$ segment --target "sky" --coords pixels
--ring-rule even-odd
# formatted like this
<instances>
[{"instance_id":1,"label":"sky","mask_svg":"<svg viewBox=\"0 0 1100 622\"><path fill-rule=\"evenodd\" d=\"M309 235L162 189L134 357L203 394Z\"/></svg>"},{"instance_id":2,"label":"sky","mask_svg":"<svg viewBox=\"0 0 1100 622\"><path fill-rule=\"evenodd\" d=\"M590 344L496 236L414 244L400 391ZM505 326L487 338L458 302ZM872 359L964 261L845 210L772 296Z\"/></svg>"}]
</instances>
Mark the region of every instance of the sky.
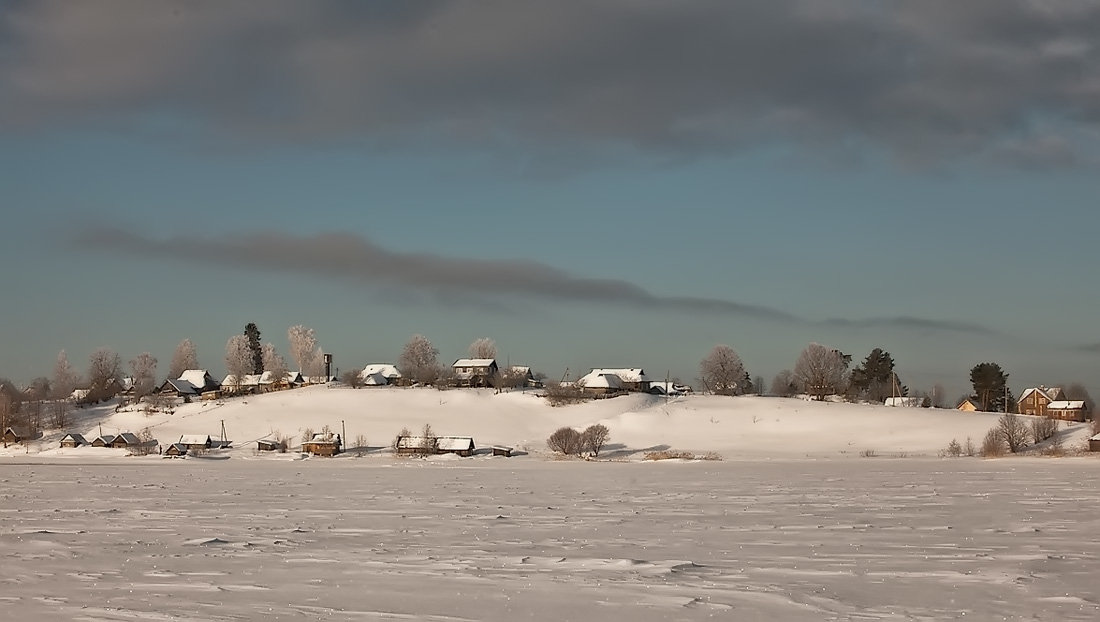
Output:
<instances>
[{"instance_id":1,"label":"sky","mask_svg":"<svg viewBox=\"0 0 1100 622\"><path fill-rule=\"evenodd\" d=\"M412 334L426 335L450 363L480 336L495 339L502 361L573 379L595 367L643 367L650 375L694 381L700 360L718 343L733 346L751 374L769 380L813 341L838 348L860 362L875 346L891 352L902 380L914 391L942 384L950 402L969 388L969 368L988 360L1003 366L1012 389L1079 382L1100 395L1100 335L1095 328L1100 139L1100 5L1076 0L868 2L669 3L643 0L590 2L280 2L169 2L16 2L0 5L0 260L5 268L0 375L20 382L51 375L59 350L80 370L93 350L108 346L128 361L146 350L159 359L161 376L182 338L194 341L202 366L224 373L225 342L251 321L287 357L287 327L306 324L341 370L395 360Z\"/></svg>"}]
</instances>

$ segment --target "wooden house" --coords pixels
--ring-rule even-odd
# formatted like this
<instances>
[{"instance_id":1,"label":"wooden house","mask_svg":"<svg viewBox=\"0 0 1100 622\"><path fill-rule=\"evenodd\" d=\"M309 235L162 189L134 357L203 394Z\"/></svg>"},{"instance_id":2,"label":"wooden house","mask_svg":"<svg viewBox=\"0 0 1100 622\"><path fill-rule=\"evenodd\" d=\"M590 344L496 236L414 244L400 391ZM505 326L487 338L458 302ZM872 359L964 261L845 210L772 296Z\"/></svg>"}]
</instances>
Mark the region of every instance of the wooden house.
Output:
<instances>
[{"instance_id":1,"label":"wooden house","mask_svg":"<svg viewBox=\"0 0 1100 622\"><path fill-rule=\"evenodd\" d=\"M212 448L213 442L209 435L182 435L176 444L182 445L193 452L198 451L202 451Z\"/></svg>"},{"instance_id":2,"label":"wooden house","mask_svg":"<svg viewBox=\"0 0 1100 622\"><path fill-rule=\"evenodd\" d=\"M475 445L472 437L448 436L444 436L436 438L436 453L442 454L447 453L452 453L464 457L472 456L475 450Z\"/></svg>"},{"instance_id":3,"label":"wooden house","mask_svg":"<svg viewBox=\"0 0 1100 622\"><path fill-rule=\"evenodd\" d=\"M189 453L189 449L187 445L180 443L173 443L165 450L164 454L168 456L177 457L185 456Z\"/></svg>"},{"instance_id":4,"label":"wooden house","mask_svg":"<svg viewBox=\"0 0 1100 622\"><path fill-rule=\"evenodd\" d=\"M181 398L188 400L196 396L200 395L200 391L188 381L180 379L167 379L158 389L158 393L165 396Z\"/></svg>"},{"instance_id":5,"label":"wooden house","mask_svg":"<svg viewBox=\"0 0 1100 622\"><path fill-rule=\"evenodd\" d=\"M302 452L314 455L331 457L341 452L341 439L339 435L335 435L318 433L313 436L313 438L302 443Z\"/></svg>"},{"instance_id":6,"label":"wooden house","mask_svg":"<svg viewBox=\"0 0 1100 622\"><path fill-rule=\"evenodd\" d=\"M476 387L483 387L492 386L499 374L498 364L495 359L458 359L451 365L457 386Z\"/></svg>"},{"instance_id":7,"label":"wooden house","mask_svg":"<svg viewBox=\"0 0 1100 622\"><path fill-rule=\"evenodd\" d=\"M220 390L220 383L212 377L210 373L204 369L193 369L191 370L185 370L178 379L187 381L192 386L193 386L198 394L205 392Z\"/></svg>"},{"instance_id":8,"label":"wooden house","mask_svg":"<svg viewBox=\"0 0 1100 622\"><path fill-rule=\"evenodd\" d=\"M502 446L492 446L492 455L495 456L511 457L513 451L514 451L512 447Z\"/></svg>"},{"instance_id":9,"label":"wooden house","mask_svg":"<svg viewBox=\"0 0 1100 622\"><path fill-rule=\"evenodd\" d=\"M144 443L134 434L129 432L124 432L114 437L108 446L112 448L135 448L140 446Z\"/></svg>"},{"instance_id":10,"label":"wooden house","mask_svg":"<svg viewBox=\"0 0 1100 622\"><path fill-rule=\"evenodd\" d=\"M95 439L91 442L91 446L96 447L110 447L115 438L115 435L101 435Z\"/></svg>"},{"instance_id":11,"label":"wooden house","mask_svg":"<svg viewBox=\"0 0 1100 622\"><path fill-rule=\"evenodd\" d=\"M359 374L360 381L366 386L374 386L397 385L404 384L402 375L395 365L391 364L368 364Z\"/></svg>"},{"instance_id":12,"label":"wooden house","mask_svg":"<svg viewBox=\"0 0 1100 622\"><path fill-rule=\"evenodd\" d=\"M14 427L7 427L0 436L0 440L4 445L20 443L29 440L33 440L41 437L41 433L34 433L26 429Z\"/></svg>"},{"instance_id":13,"label":"wooden house","mask_svg":"<svg viewBox=\"0 0 1100 622\"><path fill-rule=\"evenodd\" d=\"M1066 400L1064 393L1060 387L1049 388L1044 386L1040 386L1027 389L1022 392L1018 400L1018 413L1028 415L1047 416L1047 408L1051 402Z\"/></svg>"},{"instance_id":14,"label":"wooden house","mask_svg":"<svg viewBox=\"0 0 1100 622\"><path fill-rule=\"evenodd\" d=\"M436 439L420 436L407 435L409 436L399 436L396 441L394 446L397 454L406 456L413 455L431 455L436 453Z\"/></svg>"},{"instance_id":15,"label":"wooden house","mask_svg":"<svg viewBox=\"0 0 1100 622\"><path fill-rule=\"evenodd\" d=\"M1088 420L1090 416L1086 402L1082 400L1056 400L1047 404L1046 409L1047 416L1051 418L1069 421L1083 422Z\"/></svg>"},{"instance_id":16,"label":"wooden house","mask_svg":"<svg viewBox=\"0 0 1100 622\"><path fill-rule=\"evenodd\" d=\"M626 392L625 384L617 374L600 370L595 370L577 380L576 384L584 394L600 396L613 395Z\"/></svg>"},{"instance_id":17,"label":"wooden house","mask_svg":"<svg viewBox=\"0 0 1100 622\"><path fill-rule=\"evenodd\" d=\"M971 397L966 397L957 405L956 409L967 412L981 412L983 407L979 399Z\"/></svg>"},{"instance_id":18,"label":"wooden house","mask_svg":"<svg viewBox=\"0 0 1100 622\"><path fill-rule=\"evenodd\" d=\"M74 448L89 444L81 434L69 433L62 438L60 442L60 448Z\"/></svg>"}]
</instances>

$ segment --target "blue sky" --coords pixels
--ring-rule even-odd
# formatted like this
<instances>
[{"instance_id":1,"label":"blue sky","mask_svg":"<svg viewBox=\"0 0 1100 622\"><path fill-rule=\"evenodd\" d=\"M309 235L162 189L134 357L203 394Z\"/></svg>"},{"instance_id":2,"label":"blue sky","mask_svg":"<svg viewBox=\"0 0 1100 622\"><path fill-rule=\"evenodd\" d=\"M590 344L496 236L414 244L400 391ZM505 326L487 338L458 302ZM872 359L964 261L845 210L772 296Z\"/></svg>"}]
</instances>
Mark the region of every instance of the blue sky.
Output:
<instances>
[{"instance_id":1,"label":"blue sky","mask_svg":"<svg viewBox=\"0 0 1100 622\"><path fill-rule=\"evenodd\" d=\"M202 364L221 374L226 340L251 321L286 355L286 328L310 325L341 369L395 359L412 333L427 334L448 362L480 336L495 338L502 357L558 377L597 366L635 366L692 381L701 358L719 342L736 348L751 374L769 379L815 340L862 359L875 346L892 352L902 378L913 390L945 385L951 400L965 392L972 365L995 360L1010 373L1010 387L1080 382L1100 394L1100 338L1095 327L1100 135L1100 58L1091 36L1100 26L1100 10L1075 3L919 2L894 4L789 2L747 8L718 3L275 3L259 17L247 3L13 3L0 10L0 192L4 215L0 251L8 282L0 331L0 375L22 382L50 373L61 348L79 369L96 347L111 347L127 360L147 350L160 360L162 375L179 340L193 339Z\"/></svg>"}]
</instances>

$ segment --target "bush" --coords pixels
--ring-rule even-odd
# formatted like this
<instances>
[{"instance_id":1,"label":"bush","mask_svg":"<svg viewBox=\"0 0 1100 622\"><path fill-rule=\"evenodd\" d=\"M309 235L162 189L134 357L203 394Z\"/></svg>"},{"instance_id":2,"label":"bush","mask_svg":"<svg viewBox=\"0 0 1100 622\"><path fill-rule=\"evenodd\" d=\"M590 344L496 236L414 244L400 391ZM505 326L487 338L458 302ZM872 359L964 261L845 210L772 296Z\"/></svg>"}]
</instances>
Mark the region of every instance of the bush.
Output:
<instances>
[{"instance_id":1,"label":"bush","mask_svg":"<svg viewBox=\"0 0 1100 622\"><path fill-rule=\"evenodd\" d=\"M646 452L642 457L646 460L651 460L655 461L660 460L678 459L687 460L693 460L697 457L691 452L675 450L663 450L661 451ZM704 459L715 459L706 456ZM707 456L715 455L717 454L707 454Z\"/></svg>"},{"instance_id":2,"label":"bush","mask_svg":"<svg viewBox=\"0 0 1100 622\"><path fill-rule=\"evenodd\" d=\"M609 431L607 427L601 424L596 424L586 428L581 435L582 451L590 453L593 457L597 457L600 451L610 437Z\"/></svg>"},{"instance_id":3,"label":"bush","mask_svg":"<svg viewBox=\"0 0 1100 622\"><path fill-rule=\"evenodd\" d=\"M585 395L582 389L574 385L551 384L546 387L545 392L545 396L548 402L552 406L558 406L572 404L586 401L590 398Z\"/></svg>"},{"instance_id":4,"label":"bush","mask_svg":"<svg viewBox=\"0 0 1100 622\"><path fill-rule=\"evenodd\" d=\"M969 437L967 437L966 442L963 449L964 454L969 457L973 457L979 454L974 444L973 440Z\"/></svg>"},{"instance_id":5,"label":"bush","mask_svg":"<svg viewBox=\"0 0 1100 622\"><path fill-rule=\"evenodd\" d=\"M1035 419L1031 421L1031 433L1032 437L1036 443L1042 442L1055 436L1059 429L1059 420L1044 417L1043 418Z\"/></svg>"},{"instance_id":6,"label":"bush","mask_svg":"<svg viewBox=\"0 0 1100 622\"><path fill-rule=\"evenodd\" d=\"M948 445L946 449L942 453L942 455L948 457L960 457L963 452L963 448L956 439L952 439L952 440Z\"/></svg>"},{"instance_id":7,"label":"bush","mask_svg":"<svg viewBox=\"0 0 1100 622\"><path fill-rule=\"evenodd\" d=\"M1029 441L1029 432L1028 427L1020 418L1013 414L1009 413L1001 416L998 420L998 425L996 429L1000 435L1004 444L1010 452L1016 453L1027 446Z\"/></svg>"},{"instance_id":8,"label":"bush","mask_svg":"<svg viewBox=\"0 0 1100 622\"><path fill-rule=\"evenodd\" d=\"M363 386L363 380L360 375L360 371L355 369L346 371L340 375L340 381L349 387L356 388Z\"/></svg>"},{"instance_id":9,"label":"bush","mask_svg":"<svg viewBox=\"0 0 1100 622\"><path fill-rule=\"evenodd\" d=\"M562 427L557 430L548 438L547 443L548 447L552 450L567 455L580 455L584 450L584 445L581 433L570 427Z\"/></svg>"},{"instance_id":10,"label":"bush","mask_svg":"<svg viewBox=\"0 0 1100 622\"><path fill-rule=\"evenodd\" d=\"M987 433L983 440L980 452L981 457L998 457L1007 454L1007 446L1000 432L999 428L992 428Z\"/></svg>"}]
</instances>

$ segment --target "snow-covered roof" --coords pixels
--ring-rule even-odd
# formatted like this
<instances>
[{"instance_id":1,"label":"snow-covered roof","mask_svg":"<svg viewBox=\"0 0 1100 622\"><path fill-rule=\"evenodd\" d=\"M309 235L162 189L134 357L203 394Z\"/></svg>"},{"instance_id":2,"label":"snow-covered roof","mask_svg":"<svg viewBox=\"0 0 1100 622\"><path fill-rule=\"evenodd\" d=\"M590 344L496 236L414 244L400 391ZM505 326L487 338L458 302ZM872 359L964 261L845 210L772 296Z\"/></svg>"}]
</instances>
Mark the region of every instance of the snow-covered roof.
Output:
<instances>
[{"instance_id":1,"label":"snow-covered roof","mask_svg":"<svg viewBox=\"0 0 1100 622\"><path fill-rule=\"evenodd\" d=\"M187 445L210 445L211 439L209 435L198 435L192 434L190 435L182 435L177 443Z\"/></svg>"},{"instance_id":2,"label":"snow-covered roof","mask_svg":"<svg viewBox=\"0 0 1100 622\"><path fill-rule=\"evenodd\" d=\"M365 379L368 376L372 374L380 374L384 377L391 380L401 378L402 376L398 369L392 364L368 364L360 373L360 377Z\"/></svg>"},{"instance_id":3,"label":"snow-covered roof","mask_svg":"<svg viewBox=\"0 0 1100 622\"><path fill-rule=\"evenodd\" d=\"M198 388L189 381L182 379L167 379L166 383L172 387L178 394L197 394L200 392L201 386Z\"/></svg>"},{"instance_id":4,"label":"snow-covered roof","mask_svg":"<svg viewBox=\"0 0 1100 622\"><path fill-rule=\"evenodd\" d=\"M85 399L89 395L90 391L89 389L74 389L70 395L69 398L75 401L79 401Z\"/></svg>"},{"instance_id":5,"label":"snow-covered roof","mask_svg":"<svg viewBox=\"0 0 1100 622\"><path fill-rule=\"evenodd\" d=\"M509 369L510 372L516 374L531 374L531 367L529 366L512 365Z\"/></svg>"},{"instance_id":6,"label":"snow-covered roof","mask_svg":"<svg viewBox=\"0 0 1100 622\"><path fill-rule=\"evenodd\" d=\"M121 440L127 445L140 445L141 441L135 434L128 432L124 432L119 435L114 437L112 441L113 442Z\"/></svg>"},{"instance_id":7,"label":"snow-covered roof","mask_svg":"<svg viewBox=\"0 0 1100 622\"><path fill-rule=\"evenodd\" d=\"M397 449L417 449L431 445L431 441L425 437L421 436L401 436L398 440L396 446Z\"/></svg>"},{"instance_id":8,"label":"snow-covered roof","mask_svg":"<svg viewBox=\"0 0 1100 622\"><path fill-rule=\"evenodd\" d=\"M93 440L93 444L96 441L101 441L105 445L109 445L113 442L116 437L115 435L108 434L106 435L102 435Z\"/></svg>"},{"instance_id":9,"label":"snow-covered roof","mask_svg":"<svg viewBox=\"0 0 1100 622\"><path fill-rule=\"evenodd\" d=\"M369 386L382 386L390 384L388 378L379 372L374 372L369 374L360 374L360 378L363 384Z\"/></svg>"},{"instance_id":10,"label":"snow-covered roof","mask_svg":"<svg viewBox=\"0 0 1100 622\"><path fill-rule=\"evenodd\" d=\"M680 395L683 393L681 385L668 381L652 381L649 389L663 395Z\"/></svg>"},{"instance_id":11,"label":"snow-covered roof","mask_svg":"<svg viewBox=\"0 0 1100 622\"><path fill-rule=\"evenodd\" d=\"M576 384L588 388L596 388L619 389L623 388L623 381L617 374L600 370L594 370L578 380Z\"/></svg>"},{"instance_id":12,"label":"snow-covered roof","mask_svg":"<svg viewBox=\"0 0 1100 622\"><path fill-rule=\"evenodd\" d=\"M594 368L590 374L612 374L619 377L623 382L630 383L635 383L648 382L652 380L645 374L644 369L638 368Z\"/></svg>"},{"instance_id":13,"label":"snow-covered roof","mask_svg":"<svg viewBox=\"0 0 1100 622\"><path fill-rule=\"evenodd\" d=\"M1048 409L1061 410L1081 410L1085 408L1085 402L1082 400L1059 400L1050 402L1047 406Z\"/></svg>"},{"instance_id":14,"label":"snow-covered roof","mask_svg":"<svg viewBox=\"0 0 1100 622\"><path fill-rule=\"evenodd\" d=\"M1061 397L1063 393L1062 389L1058 387L1048 387L1040 386L1026 389L1021 394L1018 401L1022 402L1033 393L1038 393L1044 397L1047 401L1054 401Z\"/></svg>"},{"instance_id":15,"label":"snow-covered roof","mask_svg":"<svg viewBox=\"0 0 1100 622\"><path fill-rule=\"evenodd\" d=\"M464 451L474 449L474 442L472 437L445 436L437 438L437 448L442 451Z\"/></svg>"},{"instance_id":16,"label":"snow-covered roof","mask_svg":"<svg viewBox=\"0 0 1100 622\"><path fill-rule=\"evenodd\" d=\"M182 372L178 379L188 382L199 390L201 391L207 384L211 378L207 371L203 369L190 369Z\"/></svg>"},{"instance_id":17,"label":"snow-covered roof","mask_svg":"<svg viewBox=\"0 0 1100 622\"><path fill-rule=\"evenodd\" d=\"M496 364L495 358L467 358L465 359L458 359L453 363L452 367L489 367Z\"/></svg>"},{"instance_id":18,"label":"snow-covered roof","mask_svg":"<svg viewBox=\"0 0 1100 622\"><path fill-rule=\"evenodd\" d=\"M75 442L79 445L88 444L87 440L80 434L74 433L70 433L62 437L61 441L71 440Z\"/></svg>"}]
</instances>

